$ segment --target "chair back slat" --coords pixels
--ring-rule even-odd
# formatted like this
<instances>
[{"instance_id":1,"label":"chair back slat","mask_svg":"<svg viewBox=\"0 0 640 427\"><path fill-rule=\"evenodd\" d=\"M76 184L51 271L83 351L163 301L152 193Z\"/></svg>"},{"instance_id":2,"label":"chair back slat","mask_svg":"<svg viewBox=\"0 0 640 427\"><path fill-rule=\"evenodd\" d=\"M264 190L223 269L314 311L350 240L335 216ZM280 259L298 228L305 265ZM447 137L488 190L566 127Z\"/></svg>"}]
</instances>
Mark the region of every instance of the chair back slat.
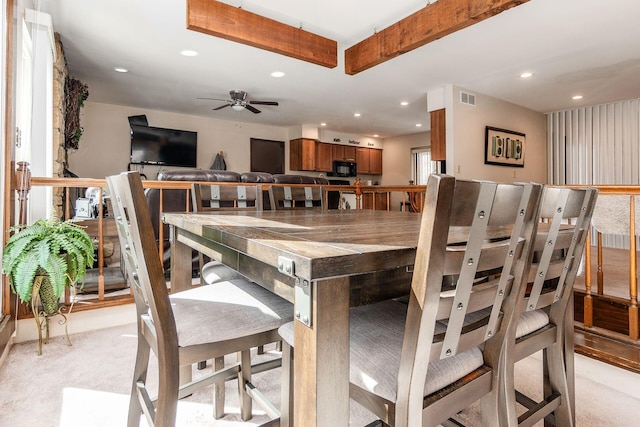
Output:
<instances>
[{"instance_id":1,"label":"chair back slat","mask_svg":"<svg viewBox=\"0 0 640 427\"><path fill-rule=\"evenodd\" d=\"M445 175L431 175L428 181L409 300L398 382L398 395L408 395L408 413L421 414L425 384L429 362L450 357L490 340L510 324L514 310L515 298L527 276L542 186L537 184L498 184L490 182L462 181Z\"/></svg>"},{"instance_id":2,"label":"chair back slat","mask_svg":"<svg viewBox=\"0 0 640 427\"><path fill-rule=\"evenodd\" d=\"M192 183L191 190L192 204L194 212L204 212L208 211L229 209L238 210L262 210L262 185L216 184Z\"/></svg>"},{"instance_id":3,"label":"chair back slat","mask_svg":"<svg viewBox=\"0 0 640 427\"><path fill-rule=\"evenodd\" d=\"M540 225L536 240L533 266L529 278L531 285L524 310L530 311L546 307L558 301L564 302L565 287L572 287L579 268L581 259L597 196L597 190L592 188L584 189L576 189L553 187L545 187L541 207L540 219L545 222Z\"/></svg>"},{"instance_id":4,"label":"chair back slat","mask_svg":"<svg viewBox=\"0 0 640 427\"><path fill-rule=\"evenodd\" d=\"M272 184L269 190L271 207L276 210L289 209L298 209L323 208L323 186L285 185L283 184Z\"/></svg>"}]
</instances>

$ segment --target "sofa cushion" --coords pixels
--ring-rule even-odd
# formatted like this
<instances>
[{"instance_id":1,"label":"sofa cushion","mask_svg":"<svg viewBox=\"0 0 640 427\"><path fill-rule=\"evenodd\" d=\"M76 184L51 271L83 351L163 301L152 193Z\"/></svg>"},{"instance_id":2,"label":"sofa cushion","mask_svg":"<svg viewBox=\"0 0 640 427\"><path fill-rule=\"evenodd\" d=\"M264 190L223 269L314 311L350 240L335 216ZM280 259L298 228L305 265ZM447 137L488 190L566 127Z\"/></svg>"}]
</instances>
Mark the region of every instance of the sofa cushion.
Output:
<instances>
[{"instance_id":1,"label":"sofa cushion","mask_svg":"<svg viewBox=\"0 0 640 427\"><path fill-rule=\"evenodd\" d=\"M328 184L328 180L326 178L303 175L285 174L274 174L273 177L274 183L281 184L321 184L325 185Z\"/></svg>"},{"instance_id":2,"label":"sofa cushion","mask_svg":"<svg viewBox=\"0 0 640 427\"><path fill-rule=\"evenodd\" d=\"M157 180L170 181L198 181L221 182L240 182L240 174L232 171L214 170L190 169L181 169L177 170L167 170L159 172Z\"/></svg>"},{"instance_id":3,"label":"sofa cushion","mask_svg":"<svg viewBox=\"0 0 640 427\"><path fill-rule=\"evenodd\" d=\"M265 172L246 172L240 174L241 182L250 183L274 183L273 175L269 173Z\"/></svg>"}]
</instances>

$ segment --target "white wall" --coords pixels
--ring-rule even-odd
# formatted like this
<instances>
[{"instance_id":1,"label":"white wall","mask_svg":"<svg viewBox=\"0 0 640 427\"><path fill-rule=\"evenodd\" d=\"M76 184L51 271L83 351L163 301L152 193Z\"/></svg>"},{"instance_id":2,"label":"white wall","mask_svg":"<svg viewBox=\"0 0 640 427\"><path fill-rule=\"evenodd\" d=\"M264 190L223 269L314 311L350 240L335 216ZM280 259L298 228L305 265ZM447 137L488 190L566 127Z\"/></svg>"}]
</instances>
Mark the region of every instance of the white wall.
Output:
<instances>
[{"instance_id":1,"label":"white wall","mask_svg":"<svg viewBox=\"0 0 640 427\"><path fill-rule=\"evenodd\" d=\"M69 154L69 169L81 177L100 178L127 170L130 152L130 129L127 116L146 114L150 126L193 131L198 132L197 168L209 169L217 152L223 151L227 170L241 172L250 171L250 137L285 141L285 162L288 171L289 141L288 128L259 125L171 113L162 111L146 110L123 106L90 102L85 102L85 106L81 111L81 126L85 129L78 150ZM144 172L149 179L155 179L159 167L145 165Z\"/></svg>"},{"instance_id":2,"label":"white wall","mask_svg":"<svg viewBox=\"0 0 640 427\"><path fill-rule=\"evenodd\" d=\"M381 185L408 185L411 178L411 149L430 146L430 132L423 132L419 133L384 139L383 162L383 172ZM403 194L394 191L391 196L391 210L400 210L400 204L403 198Z\"/></svg>"},{"instance_id":3,"label":"white wall","mask_svg":"<svg viewBox=\"0 0 640 427\"><path fill-rule=\"evenodd\" d=\"M381 185L408 185L411 178L411 148L430 147L430 132L423 132L419 133L384 139L383 162L383 172Z\"/></svg>"},{"instance_id":4,"label":"white wall","mask_svg":"<svg viewBox=\"0 0 640 427\"><path fill-rule=\"evenodd\" d=\"M463 179L487 179L502 182L510 182L516 180L546 182L546 120L544 115L495 98L476 93L477 106L473 107L458 103L460 88L449 86L447 96L447 173ZM250 171L249 143L250 137L285 141L285 172L289 172L289 128L266 126L151 110L142 110L130 107L90 102L86 102L81 112L81 124L84 130L79 149L69 155L70 170L82 177L100 178L126 170L129 161L130 143L130 132L127 116L145 114L151 126L198 131L198 168L210 168L216 153L223 151L228 170L240 172ZM411 179L410 156L411 148L430 145L429 131L420 133L385 139L383 143L383 173L381 185L405 185ZM492 126L526 133L525 168L484 165L484 142L485 126ZM158 167L146 166L144 172L150 180L155 178ZM332 135L324 131L323 135Z\"/></svg>"},{"instance_id":5,"label":"white wall","mask_svg":"<svg viewBox=\"0 0 640 427\"><path fill-rule=\"evenodd\" d=\"M485 179L499 182L530 181L546 183L547 177L546 146L546 117L542 114L502 100L470 91L476 95L476 106L471 106L460 103L459 87L449 86L450 95L447 102L447 173L461 179ZM524 133L526 137L524 168L489 165L484 164L485 126L490 126Z\"/></svg>"}]
</instances>

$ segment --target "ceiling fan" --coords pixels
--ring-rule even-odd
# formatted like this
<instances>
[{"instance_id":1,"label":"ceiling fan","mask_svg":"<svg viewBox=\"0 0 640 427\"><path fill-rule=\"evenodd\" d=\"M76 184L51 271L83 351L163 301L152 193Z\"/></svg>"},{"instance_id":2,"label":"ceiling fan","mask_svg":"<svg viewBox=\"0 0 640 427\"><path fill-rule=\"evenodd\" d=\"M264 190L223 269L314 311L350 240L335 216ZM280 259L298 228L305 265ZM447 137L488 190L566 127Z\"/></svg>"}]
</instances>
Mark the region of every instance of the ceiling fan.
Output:
<instances>
[{"instance_id":1,"label":"ceiling fan","mask_svg":"<svg viewBox=\"0 0 640 427\"><path fill-rule=\"evenodd\" d=\"M264 105L279 106L278 102L272 101L265 101L249 100L247 92L239 90L230 90L230 99L206 98L197 98L201 99L225 101L225 104L213 109L214 111L229 107L230 107L234 110L239 111L246 109L256 114L262 112L250 104L259 105Z\"/></svg>"}]
</instances>

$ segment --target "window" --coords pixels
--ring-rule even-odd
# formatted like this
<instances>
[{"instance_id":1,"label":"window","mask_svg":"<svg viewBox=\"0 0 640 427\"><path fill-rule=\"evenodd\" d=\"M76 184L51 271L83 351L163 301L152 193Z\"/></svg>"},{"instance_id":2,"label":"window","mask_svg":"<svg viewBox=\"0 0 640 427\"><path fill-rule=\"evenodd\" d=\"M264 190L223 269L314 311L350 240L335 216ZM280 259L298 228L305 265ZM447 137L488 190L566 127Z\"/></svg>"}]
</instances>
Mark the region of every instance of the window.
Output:
<instances>
[{"instance_id":1,"label":"window","mask_svg":"<svg viewBox=\"0 0 640 427\"><path fill-rule=\"evenodd\" d=\"M416 148L411 150L412 162L412 179L416 185L426 185L429 175L438 171L437 162L431 160L431 153L430 148L426 147Z\"/></svg>"}]
</instances>

